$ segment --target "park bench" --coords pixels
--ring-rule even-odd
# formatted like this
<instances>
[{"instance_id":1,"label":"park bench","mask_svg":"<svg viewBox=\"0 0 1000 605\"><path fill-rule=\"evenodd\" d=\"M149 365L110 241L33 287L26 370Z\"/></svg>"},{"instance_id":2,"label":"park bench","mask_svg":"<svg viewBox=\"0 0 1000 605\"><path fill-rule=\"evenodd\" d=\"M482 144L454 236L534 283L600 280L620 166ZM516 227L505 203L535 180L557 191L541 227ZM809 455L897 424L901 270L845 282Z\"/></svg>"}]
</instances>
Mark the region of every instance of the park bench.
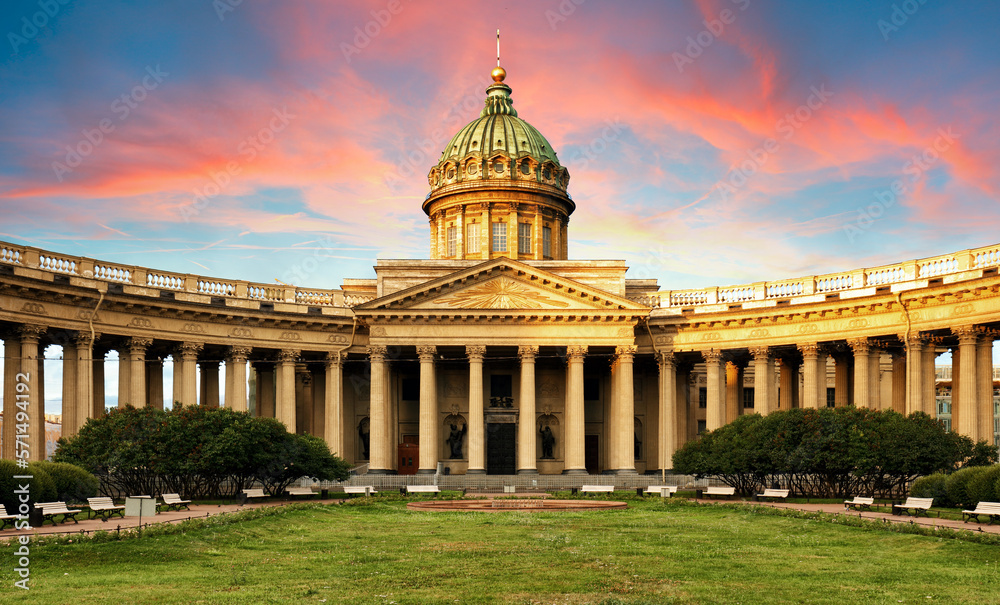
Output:
<instances>
[{"instance_id":1,"label":"park bench","mask_svg":"<svg viewBox=\"0 0 1000 605\"><path fill-rule=\"evenodd\" d=\"M651 485L646 488L643 493L646 494L650 494L663 495L663 490L667 490L666 496L669 497L673 496L678 490L678 486L655 486Z\"/></svg>"},{"instance_id":2,"label":"park bench","mask_svg":"<svg viewBox=\"0 0 1000 605\"><path fill-rule=\"evenodd\" d=\"M311 487L287 487L286 490L289 496L313 496L317 493L313 491Z\"/></svg>"},{"instance_id":3,"label":"park bench","mask_svg":"<svg viewBox=\"0 0 1000 605\"><path fill-rule=\"evenodd\" d=\"M4 505L0 504L0 532L9 524L14 527L14 523L17 518L17 515L11 515L7 514L6 510Z\"/></svg>"},{"instance_id":4,"label":"park bench","mask_svg":"<svg viewBox=\"0 0 1000 605\"><path fill-rule=\"evenodd\" d=\"M871 507L874 503L874 497L862 497L856 496L850 501L844 501L845 509L864 510L871 510Z\"/></svg>"},{"instance_id":5,"label":"park bench","mask_svg":"<svg viewBox=\"0 0 1000 605\"><path fill-rule=\"evenodd\" d=\"M708 487L701 492L704 497L735 497L735 487L729 486L711 486L713 487Z\"/></svg>"},{"instance_id":6,"label":"park bench","mask_svg":"<svg viewBox=\"0 0 1000 605\"><path fill-rule=\"evenodd\" d=\"M369 495L377 493L373 486L344 486L343 490L345 494L356 494Z\"/></svg>"},{"instance_id":7,"label":"park bench","mask_svg":"<svg viewBox=\"0 0 1000 605\"><path fill-rule=\"evenodd\" d=\"M56 524L55 520L55 516L59 515L63 515L63 523L68 519L72 519L75 523L79 523L75 516L83 511L80 509L69 509L65 502L47 502L45 503L35 503L35 510L41 509L42 525L46 519L51 519L54 525Z\"/></svg>"},{"instance_id":8,"label":"park bench","mask_svg":"<svg viewBox=\"0 0 1000 605\"><path fill-rule=\"evenodd\" d=\"M614 492L614 485L583 485L580 489L580 493L610 493Z\"/></svg>"},{"instance_id":9,"label":"park bench","mask_svg":"<svg viewBox=\"0 0 1000 605\"><path fill-rule=\"evenodd\" d=\"M88 505L95 518L99 516L105 521L116 514L124 518L124 513L125 507L121 506L115 505L113 499L109 497L96 497L92 498L88 498Z\"/></svg>"},{"instance_id":10,"label":"park bench","mask_svg":"<svg viewBox=\"0 0 1000 605\"><path fill-rule=\"evenodd\" d=\"M758 499L778 499L785 500L789 496L790 490L786 489L765 489L762 493L756 494Z\"/></svg>"},{"instance_id":11,"label":"park bench","mask_svg":"<svg viewBox=\"0 0 1000 605\"><path fill-rule=\"evenodd\" d=\"M188 500L182 500L178 493L165 493L161 495L163 502L163 506L168 510L180 510L181 506L190 511L189 505L192 501Z\"/></svg>"},{"instance_id":12,"label":"park bench","mask_svg":"<svg viewBox=\"0 0 1000 605\"><path fill-rule=\"evenodd\" d=\"M898 515L905 511L909 515L912 509L914 517L919 516L921 512L929 516L928 512L933 504L933 498L922 498L908 497L906 501L902 504L896 504L892 505L892 515Z\"/></svg>"},{"instance_id":13,"label":"park bench","mask_svg":"<svg viewBox=\"0 0 1000 605\"><path fill-rule=\"evenodd\" d=\"M963 510L963 522L967 522L974 517L977 523L980 522L979 516L984 515L988 517L990 524L993 523L994 518L1000 518L1000 502L987 502L983 501L978 503L975 509L971 511L967 510Z\"/></svg>"},{"instance_id":14,"label":"park bench","mask_svg":"<svg viewBox=\"0 0 1000 605\"><path fill-rule=\"evenodd\" d=\"M246 502L247 500L257 498L261 499L265 499L269 497L269 494L267 494L260 488L242 489L242 499L241 504Z\"/></svg>"},{"instance_id":15,"label":"park bench","mask_svg":"<svg viewBox=\"0 0 1000 605\"><path fill-rule=\"evenodd\" d=\"M404 488L406 493L440 493L438 486L432 485L408 485Z\"/></svg>"}]
</instances>

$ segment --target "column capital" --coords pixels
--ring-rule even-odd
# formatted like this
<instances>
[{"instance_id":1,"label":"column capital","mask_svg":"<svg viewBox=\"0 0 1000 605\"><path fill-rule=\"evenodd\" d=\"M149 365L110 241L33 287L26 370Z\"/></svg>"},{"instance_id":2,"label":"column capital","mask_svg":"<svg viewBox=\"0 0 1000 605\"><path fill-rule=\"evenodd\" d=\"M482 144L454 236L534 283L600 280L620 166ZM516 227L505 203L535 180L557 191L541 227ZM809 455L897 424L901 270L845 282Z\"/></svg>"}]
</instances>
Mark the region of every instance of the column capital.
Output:
<instances>
[{"instance_id":1,"label":"column capital","mask_svg":"<svg viewBox=\"0 0 1000 605\"><path fill-rule=\"evenodd\" d=\"M384 362L387 352L387 347L383 345L368 345L367 350L368 354L371 361Z\"/></svg>"},{"instance_id":2,"label":"column capital","mask_svg":"<svg viewBox=\"0 0 1000 605\"><path fill-rule=\"evenodd\" d=\"M98 333L91 334L90 332L81 332L76 333L73 338L74 343L78 347L83 347L88 348L92 346L95 340L96 340L102 336Z\"/></svg>"},{"instance_id":3,"label":"column capital","mask_svg":"<svg viewBox=\"0 0 1000 605\"><path fill-rule=\"evenodd\" d=\"M796 346L805 359L810 359L814 360L818 358L820 351L819 343L806 343L804 344L797 344Z\"/></svg>"},{"instance_id":4,"label":"column capital","mask_svg":"<svg viewBox=\"0 0 1000 605\"><path fill-rule=\"evenodd\" d=\"M768 361L770 357L769 347L765 346L755 346L749 348L749 352L753 357L755 361Z\"/></svg>"},{"instance_id":5,"label":"column capital","mask_svg":"<svg viewBox=\"0 0 1000 605\"><path fill-rule=\"evenodd\" d=\"M196 360L198 355L204 347L204 343L184 342L175 348L174 352L180 356L182 360L189 361Z\"/></svg>"},{"instance_id":6,"label":"column capital","mask_svg":"<svg viewBox=\"0 0 1000 605\"><path fill-rule=\"evenodd\" d=\"M421 345L416 347L418 357L422 363L432 363L437 353L437 349L436 346L428 345Z\"/></svg>"},{"instance_id":7,"label":"column capital","mask_svg":"<svg viewBox=\"0 0 1000 605\"><path fill-rule=\"evenodd\" d=\"M865 355L869 353L871 346L867 337L860 337L860 338L847 339L847 343L855 355Z\"/></svg>"},{"instance_id":8,"label":"column capital","mask_svg":"<svg viewBox=\"0 0 1000 605\"><path fill-rule=\"evenodd\" d=\"M637 345L620 345L616 347L615 353L619 360L631 362L638 349Z\"/></svg>"},{"instance_id":9,"label":"column capital","mask_svg":"<svg viewBox=\"0 0 1000 605\"><path fill-rule=\"evenodd\" d=\"M530 345L522 345L518 347L518 354L522 362L527 361L534 361L535 356L538 354L539 348L538 346Z\"/></svg>"},{"instance_id":10,"label":"column capital","mask_svg":"<svg viewBox=\"0 0 1000 605\"><path fill-rule=\"evenodd\" d=\"M36 343L47 330L47 327L39 324L23 324L17 327L18 334L23 342L29 343L33 341Z\"/></svg>"},{"instance_id":11,"label":"column capital","mask_svg":"<svg viewBox=\"0 0 1000 605\"><path fill-rule=\"evenodd\" d=\"M656 354L658 365L663 366L675 366L675 356L674 352L670 351L661 351Z\"/></svg>"},{"instance_id":12,"label":"column capital","mask_svg":"<svg viewBox=\"0 0 1000 605\"><path fill-rule=\"evenodd\" d=\"M295 363L299 359L301 352L300 350L295 350L285 349L279 351L278 356L281 363Z\"/></svg>"},{"instance_id":13,"label":"column capital","mask_svg":"<svg viewBox=\"0 0 1000 605\"><path fill-rule=\"evenodd\" d=\"M718 349L709 349L709 350L701 352L703 356L706 363L713 364L717 364L722 361L723 357L723 352Z\"/></svg>"},{"instance_id":14,"label":"column capital","mask_svg":"<svg viewBox=\"0 0 1000 605\"><path fill-rule=\"evenodd\" d=\"M480 345L467 345L465 348L467 357L471 361L477 361L482 362L483 359L486 353L486 346Z\"/></svg>"},{"instance_id":15,"label":"column capital","mask_svg":"<svg viewBox=\"0 0 1000 605\"><path fill-rule=\"evenodd\" d=\"M324 359L327 367L337 367L341 365L344 359L344 353L341 351L337 351L335 352L326 352Z\"/></svg>"},{"instance_id":16,"label":"column capital","mask_svg":"<svg viewBox=\"0 0 1000 605\"><path fill-rule=\"evenodd\" d=\"M587 355L588 347L584 345L574 345L567 347L567 355L570 360L582 360Z\"/></svg>"},{"instance_id":17,"label":"column capital","mask_svg":"<svg viewBox=\"0 0 1000 605\"><path fill-rule=\"evenodd\" d=\"M229 347L227 359L232 361L234 363L246 362L248 357L252 351L252 347L241 345L236 345Z\"/></svg>"},{"instance_id":18,"label":"column capital","mask_svg":"<svg viewBox=\"0 0 1000 605\"><path fill-rule=\"evenodd\" d=\"M973 325L953 327L950 329L954 335L958 337L960 346L961 345L975 344L979 337L981 330L977 327Z\"/></svg>"},{"instance_id":19,"label":"column capital","mask_svg":"<svg viewBox=\"0 0 1000 605\"><path fill-rule=\"evenodd\" d=\"M904 332L898 335L900 340L903 341L904 347L909 350L911 348L918 349L922 348L927 341L926 337L922 335L919 331L913 331L907 336Z\"/></svg>"},{"instance_id":20,"label":"column capital","mask_svg":"<svg viewBox=\"0 0 1000 605\"><path fill-rule=\"evenodd\" d=\"M126 340L126 345L130 352L134 354L144 353L147 348L153 343L153 339L142 337L132 337Z\"/></svg>"}]
</instances>

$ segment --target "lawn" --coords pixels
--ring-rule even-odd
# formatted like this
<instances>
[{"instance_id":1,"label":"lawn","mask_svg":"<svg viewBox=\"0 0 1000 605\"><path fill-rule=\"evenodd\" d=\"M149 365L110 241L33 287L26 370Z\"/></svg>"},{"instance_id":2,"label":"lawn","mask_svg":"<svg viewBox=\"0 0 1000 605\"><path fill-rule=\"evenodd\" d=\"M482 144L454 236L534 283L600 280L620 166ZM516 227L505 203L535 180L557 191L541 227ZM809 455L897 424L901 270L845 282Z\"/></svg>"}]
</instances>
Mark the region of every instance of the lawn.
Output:
<instances>
[{"instance_id":1,"label":"lawn","mask_svg":"<svg viewBox=\"0 0 1000 605\"><path fill-rule=\"evenodd\" d=\"M628 511L573 513L415 513L398 501L336 506L315 505L244 523L194 529L181 533L112 542L32 545L30 592L13 589L13 556L4 556L2 596L14 593L24 603L550 603L638 604L655 603L1000 603L1000 546L842 526L820 521L779 517L728 508L652 500L631 503Z\"/></svg>"}]
</instances>

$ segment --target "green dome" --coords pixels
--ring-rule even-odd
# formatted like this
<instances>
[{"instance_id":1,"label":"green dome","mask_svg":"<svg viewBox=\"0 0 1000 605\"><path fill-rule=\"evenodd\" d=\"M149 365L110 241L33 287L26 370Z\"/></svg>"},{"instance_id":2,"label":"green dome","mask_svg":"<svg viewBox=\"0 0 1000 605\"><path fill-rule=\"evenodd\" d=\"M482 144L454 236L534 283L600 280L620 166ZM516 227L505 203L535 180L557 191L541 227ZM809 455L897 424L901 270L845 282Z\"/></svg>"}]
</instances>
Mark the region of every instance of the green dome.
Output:
<instances>
[{"instance_id":1,"label":"green dome","mask_svg":"<svg viewBox=\"0 0 1000 605\"><path fill-rule=\"evenodd\" d=\"M510 158L517 158L527 155L541 163L547 160L559 165L558 157L550 144L538 130L526 121L518 117L510 96L511 88L500 82L487 88L488 95L481 116L464 127L454 136L443 151L439 163L449 159L463 159L472 154L490 156L496 151L500 151Z\"/></svg>"},{"instance_id":2,"label":"green dome","mask_svg":"<svg viewBox=\"0 0 1000 605\"><path fill-rule=\"evenodd\" d=\"M452 137L435 166L431 169L428 178L432 191L455 184L463 183L467 185L474 181L494 181L498 179L517 181L533 181L565 192L569 181L569 173L559 162L557 155L545 137L533 126L519 117L511 99L511 88L498 79L486 89L487 95L480 117L468 124Z\"/></svg>"}]
</instances>

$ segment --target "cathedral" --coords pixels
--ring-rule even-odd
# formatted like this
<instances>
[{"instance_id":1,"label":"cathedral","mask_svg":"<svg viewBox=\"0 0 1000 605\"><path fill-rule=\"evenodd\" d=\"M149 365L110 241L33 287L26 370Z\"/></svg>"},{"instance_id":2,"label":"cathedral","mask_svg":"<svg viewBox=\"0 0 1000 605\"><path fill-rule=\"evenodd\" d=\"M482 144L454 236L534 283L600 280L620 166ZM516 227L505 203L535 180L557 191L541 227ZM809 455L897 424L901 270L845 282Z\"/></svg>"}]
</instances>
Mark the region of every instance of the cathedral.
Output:
<instances>
[{"instance_id":1,"label":"cathedral","mask_svg":"<svg viewBox=\"0 0 1000 605\"><path fill-rule=\"evenodd\" d=\"M345 279L341 289L330 290L183 274L109 262L0 242L0 328L5 354L3 416L16 416L18 373L35 376L28 400L32 418L45 416L41 352L54 343L63 347L62 432L68 436L105 410L105 380L117 380L120 403L163 407L164 363L172 364L173 400L188 405L223 406L281 420L290 430L322 436L334 452L371 474L637 474L669 471L677 447L742 415L797 408L852 406L945 416L954 429L973 438L996 442L996 417L991 348L1000 323L1000 244L877 267L739 285L685 290L662 289L656 279L629 279L626 260L571 260L568 255L569 223L576 206L569 193L570 172L541 132L518 115L504 69L494 69L481 115L455 133L428 174L429 192L422 206L430 225L429 260L378 260L374 279ZM948 410L936 405L935 358L949 350L953 359ZM33 457L44 453L44 423L33 423L29 440ZM15 422L4 422L1 454L14 458ZM120 357L118 376L105 374L105 355L114 348ZM220 390L220 362L225 364L225 388Z\"/></svg>"}]
</instances>

